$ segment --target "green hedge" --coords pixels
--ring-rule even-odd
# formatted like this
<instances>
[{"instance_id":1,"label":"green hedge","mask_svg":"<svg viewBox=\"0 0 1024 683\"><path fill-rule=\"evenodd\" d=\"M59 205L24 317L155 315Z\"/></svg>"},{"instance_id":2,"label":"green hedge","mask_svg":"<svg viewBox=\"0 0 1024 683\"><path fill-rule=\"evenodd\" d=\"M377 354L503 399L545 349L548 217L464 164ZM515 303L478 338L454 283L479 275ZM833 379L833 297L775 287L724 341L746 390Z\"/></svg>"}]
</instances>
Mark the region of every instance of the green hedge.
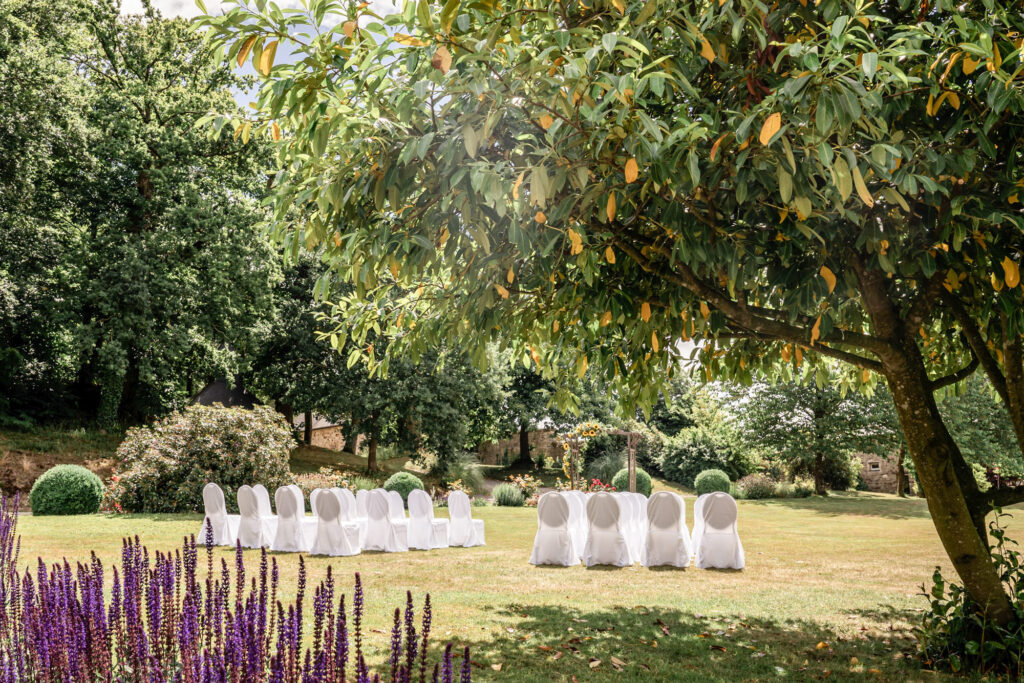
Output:
<instances>
[{"instance_id":1,"label":"green hedge","mask_svg":"<svg viewBox=\"0 0 1024 683\"><path fill-rule=\"evenodd\" d=\"M397 491L402 496L403 502L407 502L409 493L415 489L423 490L424 486L421 480L413 474L405 472L399 472L392 475L385 483L383 489L390 491Z\"/></svg>"},{"instance_id":2,"label":"green hedge","mask_svg":"<svg viewBox=\"0 0 1024 683\"><path fill-rule=\"evenodd\" d=\"M646 496L650 496L652 488L652 481L650 476L642 469L638 467L636 470L636 492L644 494ZM628 468L623 468L616 473L611 482L617 491L629 491L628 472Z\"/></svg>"},{"instance_id":3,"label":"green hedge","mask_svg":"<svg viewBox=\"0 0 1024 683\"><path fill-rule=\"evenodd\" d=\"M494 489L492 493L496 506L522 507L525 503L525 498L521 489L513 484L507 483L500 483Z\"/></svg>"},{"instance_id":4,"label":"green hedge","mask_svg":"<svg viewBox=\"0 0 1024 683\"><path fill-rule=\"evenodd\" d=\"M76 465L57 465L44 473L35 481L29 496L32 512L36 515L64 515L91 514L99 511L104 491L103 483L99 477L84 467Z\"/></svg>"},{"instance_id":5,"label":"green hedge","mask_svg":"<svg viewBox=\"0 0 1024 683\"><path fill-rule=\"evenodd\" d=\"M721 470L717 469L708 469L698 474L694 481L694 487L698 495L719 491L729 493L731 488L731 483L728 474Z\"/></svg>"}]
</instances>

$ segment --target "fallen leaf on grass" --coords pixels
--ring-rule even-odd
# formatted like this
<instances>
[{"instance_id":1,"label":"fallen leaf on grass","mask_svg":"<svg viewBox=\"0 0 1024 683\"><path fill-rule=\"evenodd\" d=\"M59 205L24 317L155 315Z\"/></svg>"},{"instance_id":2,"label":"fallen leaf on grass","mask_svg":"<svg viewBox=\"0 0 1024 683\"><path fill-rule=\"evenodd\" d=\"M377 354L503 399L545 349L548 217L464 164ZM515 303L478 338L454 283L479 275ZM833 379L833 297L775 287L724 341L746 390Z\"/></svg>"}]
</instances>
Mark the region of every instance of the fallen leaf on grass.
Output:
<instances>
[{"instance_id":1,"label":"fallen leaf on grass","mask_svg":"<svg viewBox=\"0 0 1024 683\"><path fill-rule=\"evenodd\" d=\"M711 650L716 651L726 652L727 651L726 647L719 645L711 645L710 648Z\"/></svg>"},{"instance_id":2,"label":"fallen leaf on grass","mask_svg":"<svg viewBox=\"0 0 1024 683\"><path fill-rule=\"evenodd\" d=\"M545 645L542 645L538 646L540 650L545 651L551 651L553 648L551 646Z\"/></svg>"},{"instance_id":3,"label":"fallen leaf on grass","mask_svg":"<svg viewBox=\"0 0 1024 683\"><path fill-rule=\"evenodd\" d=\"M610 661L613 667L620 671L622 670L625 665L624 661L614 656L610 656Z\"/></svg>"},{"instance_id":4,"label":"fallen leaf on grass","mask_svg":"<svg viewBox=\"0 0 1024 683\"><path fill-rule=\"evenodd\" d=\"M817 644L816 647L817 650L820 650L829 648L829 644L823 641Z\"/></svg>"},{"instance_id":5,"label":"fallen leaf on grass","mask_svg":"<svg viewBox=\"0 0 1024 683\"><path fill-rule=\"evenodd\" d=\"M601 660L596 658L591 658L589 661L589 668L594 669L600 666L601 662Z\"/></svg>"},{"instance_id":6,"label":"fallen leaf on grass","mask_svg":"<svg viewBox=\"0 0 1024 683\"><path fill-rule=\"evenodd\" d=\"M654 623L660 628L664 635L668 636L670 633L669 627L659 618Z\"/></svg>"},{"instance_id":7,"label":"fallen leaf on grass","mask_svg":"<svg viewBox=\"0 0 1024 683\"><path fill-rule=\"evenodd\" d=\"M491 665L491 668L496 671L501 671L502 667L502 663L496 663Z\"/></svg>"},{"instance_id":8,"label":"fallen leaf on grass","mask_svg":"<svg viewBox=\"0 0 1024 683\"><path fill-rule=\"evenodd\" d=\"M553 659L557 661L559 659L564 656L564 653L560 651L556 651L555 655L554 653Z\"/></svg>"}]
</instances>

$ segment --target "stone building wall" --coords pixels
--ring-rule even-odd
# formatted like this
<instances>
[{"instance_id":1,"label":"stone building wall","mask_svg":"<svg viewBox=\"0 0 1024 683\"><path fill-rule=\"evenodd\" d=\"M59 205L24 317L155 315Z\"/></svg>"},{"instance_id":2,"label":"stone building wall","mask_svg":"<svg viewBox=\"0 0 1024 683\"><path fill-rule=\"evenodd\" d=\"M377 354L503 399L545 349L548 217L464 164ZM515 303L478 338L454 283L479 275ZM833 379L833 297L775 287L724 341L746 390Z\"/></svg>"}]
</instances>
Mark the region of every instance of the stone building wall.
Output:
<instances>
[{"instance_id":1,"label":"stone building wall","mask_svg":"<svg viewBox=\"0 0 1024 683\"><path fill-rule=\"evenodd\" d=\"M351 450L346 448L346 443L341 426L330 426L328 427L316 428L312 431L311 438L311 445L314 446L332 450L340 451ZM360 435L357 442L361 442L363 436Z\"/></svg>"},{"instance_id":2,"label":"stone building wall","mask_svg":"<svg viewBox=\"0 0 1024 683\"><path fill-rule=\"evenodd\" d=\"M519 457L519 435L518 433L509 438L483 444L479 446L477 455L480 463L490 465L512 464ZM550 429L529 431L529 439L531 450L531 457L536 458L543 453L549 465L555 461L561 459L562 449L555 441L555 431Z\"/></svg>"},{"instance_id":3,"label":"stone building wall","mask_svg":"<svg viewBox=\"0 0 1024 683\"><path fill-rule=\"evenodd\" d=\"M870 491L886 493L897 493L898 467L895 453L885 458L874 454L860 453L856 455L860 458L862 466L861 476Z\"/></svg>"}]
</instances>

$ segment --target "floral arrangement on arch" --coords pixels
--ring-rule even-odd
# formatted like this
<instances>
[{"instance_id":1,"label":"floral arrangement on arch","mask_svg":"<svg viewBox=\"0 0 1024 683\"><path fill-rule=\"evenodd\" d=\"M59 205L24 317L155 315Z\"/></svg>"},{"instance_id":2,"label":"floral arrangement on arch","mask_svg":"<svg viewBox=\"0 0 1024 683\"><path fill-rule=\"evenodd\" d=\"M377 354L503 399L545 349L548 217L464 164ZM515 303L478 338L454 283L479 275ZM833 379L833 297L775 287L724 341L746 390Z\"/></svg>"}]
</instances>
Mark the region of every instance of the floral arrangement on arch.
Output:
<instances>
[{"instance_id":1,"label":"floral arrangement on arch","mask_svg":"<svg viewBox=\"0 0 1024 683\"><path fill-rule=\"evenodd\" d=\"M569 479L569 487L573 488L576 484L583 490L587 489L587 484L580 476L583 467L582 454L583 447L572 448L573 442L580 446L587 439L594 437L604 432L608 428L600 422L591 420L578 424L567 432L559 434L555 437L556 442L560 444L563 450L562 465L563 472ZM573 481L573 474L574 470L576 474L576 481Z\"/></svg>"}]
</instances>

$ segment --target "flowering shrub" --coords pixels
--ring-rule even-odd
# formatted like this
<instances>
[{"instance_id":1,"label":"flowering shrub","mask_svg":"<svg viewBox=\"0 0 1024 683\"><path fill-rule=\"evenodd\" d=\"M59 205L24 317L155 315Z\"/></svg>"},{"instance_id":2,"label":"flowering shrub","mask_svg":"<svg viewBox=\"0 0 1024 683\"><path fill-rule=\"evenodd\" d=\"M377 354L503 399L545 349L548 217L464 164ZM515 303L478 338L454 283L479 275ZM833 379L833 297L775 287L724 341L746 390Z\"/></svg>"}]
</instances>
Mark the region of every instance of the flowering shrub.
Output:
<instances>
[{"instance_id":1,"label":"flowering shrub","mask_svg":"<svg viewBox=\"0 0 1024 683\"><path fill-rule=\"evenodd\" d=\"M181 412L174 413L148 427L139 427L129 430L117 453L121 469L109 487L108 508L117 504L129 512L197 512L203 510L202 489L208 482L216 482L223 489L229 510L235 509L237 489L244 484L261 483L271 491L292 481L288 466L290 448L294 445L291 430L282 416L269 408L261 406L251 410L193 405Z\"/></svg>"},{"instance_id":2,"label":"flowering shrub","mask_svg":"<svg viewBox=\"0 0 1024 683\"><path fill-rule=\"evenodd\" d=\"M530 497L524 501L524 507L536 507L538 506L540 494L538 493Z\"/></svg>"},{"instance_id":3,"label":"flowering shrub","mask_svg":"<svg viewBox=\"0 0 1024 683\"><path fill-rule=\"evenodd\" d=\"M562 465L563 472L569 479L580 478L583 466L583 460L580 447L588 439L596 436L606 428L598 421L588 421L577 425L565 434L556 435L556 442L560 444L563 450ZM577 448L572 448L575 443Z\"/></svg>"},{"instance_id":4,"label":"flowering shrub","mask_svg":"<svg viewBox=\"0 0 1024 683\"><path fill-rule=\"evenodd\" d=\"M358 572L349 610L344 593L337 596L330 566L325 579L312 590L312 605L307 605L306 571L300 555L296 599L285 606L279 592L278 562L263 550L257 574L248 578L241 548L237 548L233 571L226 560L215 568L212 545L205 548L205 576L201 576L200 549L192 537L176 553L151 553L135 539L123 540L121 565L109 574L94 555L92 561L73 570L66 561L47 568L40 559L35 571L18 572L17 507L0 498L0 610L0 683L23 681L269 681L284 683L380 680L380 673L371 673L363 651L364 596ZM427 595L418 631L411 592L407 593L405 610L395 609L387 677L393 681L427 680L431 621L430 599ZM469 648L465 649L460 672L455 671L450 643L440 661L432 665L433 680L449 682L471 678ZM104 591L105 580L111 585L108 599Z\"/></svg>"},{"instance_id":5,"label":"flowering shrub","mask_svg":"<svg viewBox=\"0 0 1024 683\"><path fill-rule=\"evenodd\" d=\"M543 482L529 474L523 474L521 475L512 475L508 477L508 483L518 488L522 493L524 498L529 498L537 494Z\"/></svg>"},{"instance_id":6,"label":"flowering shrub","mask_svg":"<svg viewBox=\"0 0 1024 683\"><path fill-rule=\"evenodd\" d=\"M617 490L615 486L610 483L603 483L600 479L594 478L588 483L587 492L614 492Z\"/></svg>"},{"instance_id":7,"label":"flowering shrub","mask_svg":"<svg viewBox=\"0 0 1024 683\"><path fill-rule=\"evenodd\" d=\"M589 482L585 480L581 480L578 487L574 490L579 490L583 492L613 492L617 490L614 485L602 482L599 478L592 478ZM569 491L574 489L571 481L564 481L560 478L555 481L555 489L559 491Z\"/></svg>"},{"instance_id":8,"label":"flowering shrub","mask_svg":"<svg viewBox=\"0 0 1024 683\"><path fill-rule=\"evenodd\" d=\"M321 467L317 472L300 474L294 477L295 484L299 486L307 498L312 491L316 489L341 488L350 490L354 493L360 490L369 490L377 487L377 482L362 476L356 476L340 472L330 467Z\"/></svg>"},{"instance_id":9,"label":"flowering shrub","mask_svg":"<svg viewBox=\"0 0 1024 683\"><path fill-rule=\"evenodd\" d=\"M744 477L737 482L737 489L740 496L746 499L761 499L770 498L775 496L777 483L771 478L763 474L752 474Z\"/></svg>"}]
</instances>

